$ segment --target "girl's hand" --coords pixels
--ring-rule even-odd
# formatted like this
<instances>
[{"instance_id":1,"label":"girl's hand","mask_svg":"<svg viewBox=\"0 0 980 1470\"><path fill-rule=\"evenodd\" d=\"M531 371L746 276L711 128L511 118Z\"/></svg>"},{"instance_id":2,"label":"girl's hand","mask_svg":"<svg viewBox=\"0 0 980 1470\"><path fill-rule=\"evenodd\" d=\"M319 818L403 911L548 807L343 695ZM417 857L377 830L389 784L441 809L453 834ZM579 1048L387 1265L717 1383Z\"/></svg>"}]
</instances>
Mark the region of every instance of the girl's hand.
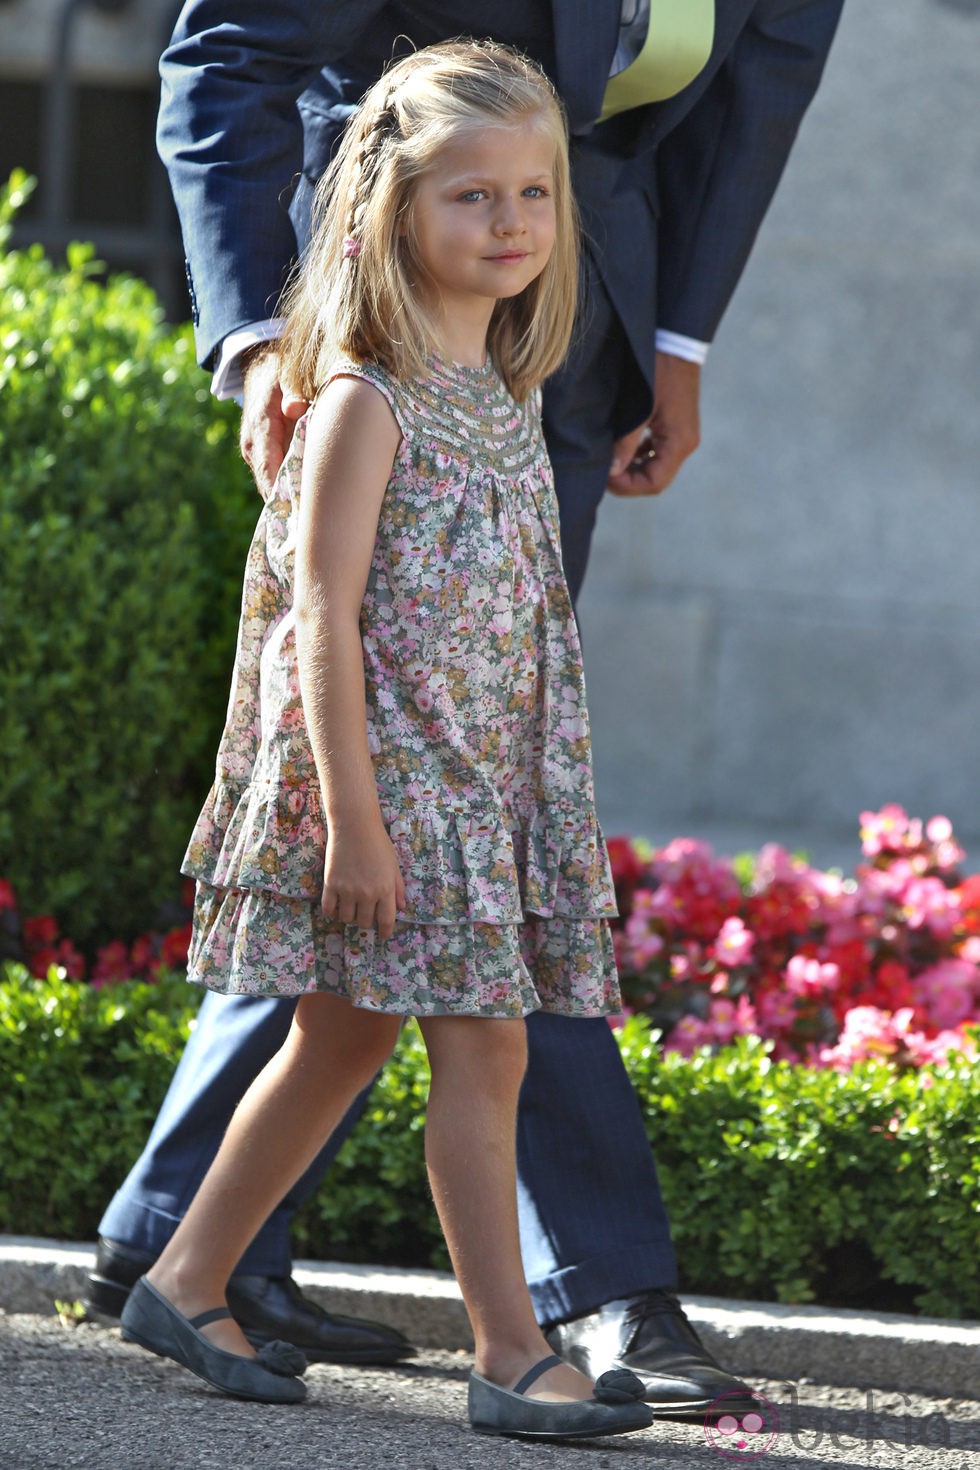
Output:
<instances>
[{"instance_id":1,"label":"girl's hand","mask_svg":"<svg viewBox=\"0 0 980 1470\"><path fill-rule=\"evenodd\" d=\"M376 926L379 939L387 940L393 932L397 909L404 906L405 890L394 847L380 819L374 824L360 823L342 832L330 829L328 836L321 907L326 917L363 928Z\"/></svg>"}]
</instances>

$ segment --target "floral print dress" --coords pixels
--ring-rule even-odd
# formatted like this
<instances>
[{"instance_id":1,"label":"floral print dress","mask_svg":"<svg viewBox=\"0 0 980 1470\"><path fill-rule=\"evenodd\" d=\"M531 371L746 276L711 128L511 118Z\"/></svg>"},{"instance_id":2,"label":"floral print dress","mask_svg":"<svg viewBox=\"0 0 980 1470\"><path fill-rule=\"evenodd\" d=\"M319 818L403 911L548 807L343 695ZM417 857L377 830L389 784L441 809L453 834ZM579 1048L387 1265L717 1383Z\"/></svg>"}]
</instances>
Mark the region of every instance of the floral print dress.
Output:
<instances>
[{"instance_id":1,"label":"floral print dress","mask_svg":"<svg viewBox=\"0 0 980 1470\"><path fill-rule=\"evenodd\" d=\"M539 394L518 405L491 364L477 370L432 359L427 376L400 383L377 366L339 362L334 373L366 379L386 397L403 435L383 502L361 617L369 741L382 812L404 879L407 897L391 938L324 918L320 907L325 851L323 807L300 696L292 601L305 420L301 420L249 550L233 684L214 785L192 835L182 870L198 881L188 978L224 994L293 995L321 989L348 996L356 1006L394 1014L520 1016L538 1007L575 1017L618 1011L620 1000L607 918L617 912L608 861L594 806L589 732L579 638L561 565L557 504L540 424Z\"/></svg>"}]
</instances>

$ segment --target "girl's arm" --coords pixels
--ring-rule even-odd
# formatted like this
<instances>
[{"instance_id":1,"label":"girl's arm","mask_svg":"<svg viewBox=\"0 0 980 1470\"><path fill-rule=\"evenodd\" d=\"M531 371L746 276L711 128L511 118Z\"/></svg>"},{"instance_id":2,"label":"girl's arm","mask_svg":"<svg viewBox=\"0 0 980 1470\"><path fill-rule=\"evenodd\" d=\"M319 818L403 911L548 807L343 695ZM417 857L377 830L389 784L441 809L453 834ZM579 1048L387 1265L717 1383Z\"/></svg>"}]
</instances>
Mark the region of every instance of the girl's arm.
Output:
<instances>
[{"instance_id":1,"label":"girl's arm","mask_svg":"<svg viewBox=\"0 0 980 1470\"><path fill-rule=\"evenodd\" d=\"M374 547L380 509L401 435L386 401L376 389L362 380L339 378L328 385L310 413L304 457L296 565L295 612L300 681L304 710L325 806L327 841L322 907L326 916L367 928L376 924L381 939L391 935L397 907L404 903L404 887L393 848L382 819L368 745L363 661L359 617Z\"/></svg>"}]
</instances>

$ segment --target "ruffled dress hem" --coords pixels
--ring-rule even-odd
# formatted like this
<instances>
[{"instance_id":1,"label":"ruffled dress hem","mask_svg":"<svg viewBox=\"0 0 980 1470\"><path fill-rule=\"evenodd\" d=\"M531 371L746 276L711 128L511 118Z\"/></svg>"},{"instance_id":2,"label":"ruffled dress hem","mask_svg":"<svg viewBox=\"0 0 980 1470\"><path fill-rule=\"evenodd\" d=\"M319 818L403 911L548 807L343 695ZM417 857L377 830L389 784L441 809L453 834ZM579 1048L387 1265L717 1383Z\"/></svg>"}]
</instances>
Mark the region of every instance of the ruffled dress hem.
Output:
<instances>
[{"instance_id":1,"label":"ruffled dress hem","mask_svg":"<svg viewBox=\"0 0 980 1470\"><path fill-rule=\"evenodd\" d=\"M462 923L519 924L531 913L547 918L615 917L617 907L602 834L593 808L559 800L521 813L502 806L398 805L381 796L382 817L396 851L406 891L406 903L398 917L408 922L454 926ZM310 784L293 787L271 782L243 782L220 776L213 786L193 832L181 871L215 889L259 890L286 898L319 902L326 849L326 830L319 790Z\"/></svg>"},{"instance_id":2,"label":"ruffled dress hem","mask_svg":"<svg viewBox=\"0 0 980 1470\"><path fill-rule=\"evenodd\" d=\"M604 844L593 809L560 802L524 816L498 808L381 805L406 886L406 901L390 940L380 941L374 931L326 920L319 907L326 837L318 788L217 779L193 833L181 871L198 882L188 979L224 995L293 995L322 990L342 995L361 1008L392 1014L522 1016L540 1008L563 1015L598 1016L619 1008L608 919L617 912ZM396 997L385 981L393 972L400 978Z\"/></svg>"},{"instance_id":3,"label":"ruffled dress hem","mask_svg":"<svg viewBox=\"0 0 980 1470\"><path fill-rule=\"evenodd\" d=\"M341 995L357 1007L381 1013L420 1016L454 1014L504 1018L521 1017L539 1009L566 1016L593 1017L619 1011L620 1003L609 927L603 919L543 919L531 913L521 923L444 925L398 922L390 939L381 942L374 931L326 920L317 904L257 890L215 889L199 882L187 978L221 994L284 997L320 991ZM397 994L389 984L392 972L399 975Z\"/></svg>"}]
</instances>

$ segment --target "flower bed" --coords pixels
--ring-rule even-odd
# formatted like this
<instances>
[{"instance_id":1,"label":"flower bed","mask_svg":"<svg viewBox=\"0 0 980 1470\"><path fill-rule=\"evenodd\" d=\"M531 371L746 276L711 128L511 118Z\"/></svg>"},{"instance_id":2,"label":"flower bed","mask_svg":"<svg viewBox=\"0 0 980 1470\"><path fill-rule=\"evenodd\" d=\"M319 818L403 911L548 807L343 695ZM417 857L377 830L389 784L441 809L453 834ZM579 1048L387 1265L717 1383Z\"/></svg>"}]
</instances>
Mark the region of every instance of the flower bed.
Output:
<instances>
[{"instance_id":1,"label":"flower bed","mask_svg":"<svg viewBox=\"0 0 980 1470\"><path fill-rule=\"evenodd\" d=\"M21 918L13 885L0 877L0 961L14 961L24 966L33 977L43 980L52 970L71 981L86 981L97 988L127 981L155 983L162 973L183 969L186 965L191 932L190 911L193 898L193 882L188 880L183 883L182 904L162 916L165 926L145 932L129 944L116 938L98 947L90 963L72 940L62 935L56 917L49 915Z\"/></svg>"},{"instance_id":2,"label":"flower bed","mask_svg":"<svg viewBox=\"0 0 980 1470\"><path fill-rule=\"evenodd\" d=\"M886 1059L904 1067L944 1061L951 1052L975 1056L980 1018L980 874L963 878L958 868L964 857L944 816L923 824L894 805L861 814L862 861L851 878L815 869L777 845L765 846L756 857L720 860L706 844L681 838L658 850L624 837L609 844L621 910L614 937L627 1009L647 1015L663 1033L665 1049L689 1055L701 1046L722 1047L741 1034L769 1040L773 1058L844 1070L867 1058Z\"/></svg>"}]
</instances>

